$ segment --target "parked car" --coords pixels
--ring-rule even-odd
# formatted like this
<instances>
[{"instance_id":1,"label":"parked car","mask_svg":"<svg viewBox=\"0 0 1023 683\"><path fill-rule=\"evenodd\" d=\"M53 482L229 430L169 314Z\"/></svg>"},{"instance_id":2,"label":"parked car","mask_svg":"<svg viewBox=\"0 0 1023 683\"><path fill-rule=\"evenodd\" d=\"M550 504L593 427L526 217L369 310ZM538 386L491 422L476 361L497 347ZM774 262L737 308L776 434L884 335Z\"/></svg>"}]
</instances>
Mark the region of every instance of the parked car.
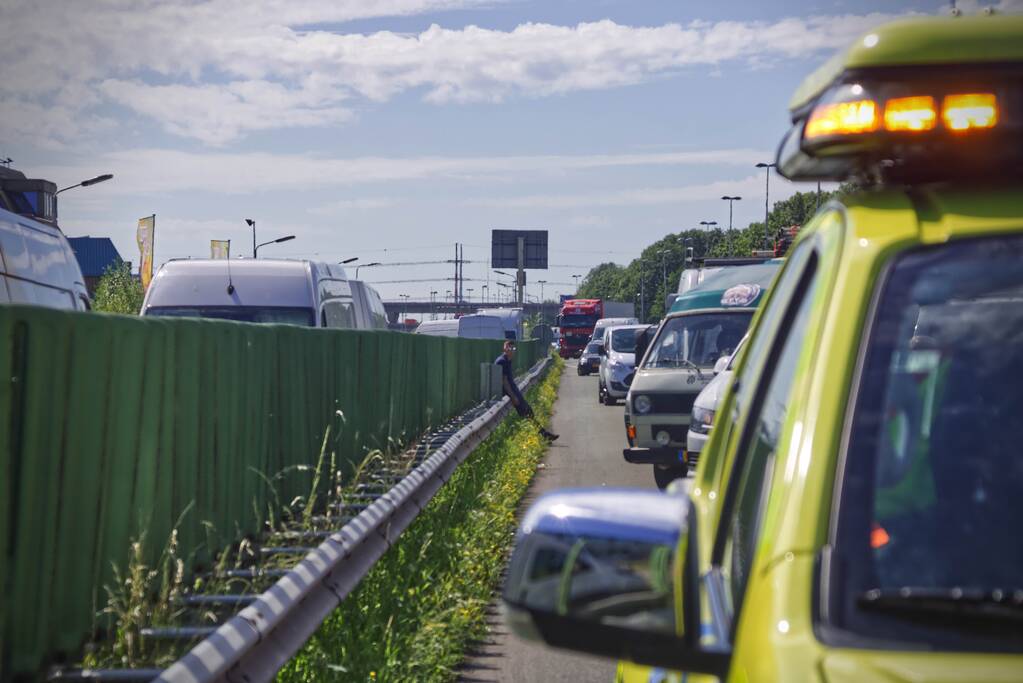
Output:
<instances>
[{"instance_id":1,"label":"parked car","mask_svg":"<svg viewBox=\"0 0 1023 683\"><path fill-rule=\"evenodd\" d=\"M713 377L713 369L720 358L730 356L746 332L758 305L768 291L782 261L778 259L759 264L724 267L701 284L677 299L667 317L663 320L631 382L625 404L625 427L628 446L622 453L627 463L652 465L654 480L663 489L674 479L687 476L688 470L686 444L692 409L696 397Z\"/></svg>"},{"instance_id":2,"label":"parked car","mask_svg":"<svg viewBox=\"0 0 1023 683\"><path fill-rule=\"evenodd\" d=\"M578 362L577 369L577 374L581 376L587 375L599 371L603 347L603 341L591 341L586 347Z\"/></svg>"},{"instance_id":3,"label":"parked car","mask_svg":"<svg viewBox=\"0 0 1023 683\"><path fill-rule=\"evenodd\" d=\"M340 265L300 260L268 259L184 259L169 261L160 268L150 284L143 303L142 315L215 318L258 323L280 323L314 327L355 329L360 327L350 284L343 269Z\"/></svg>"},{"instance_id":4,"label":"parked car","mask_svg":"<svg viewBox=\"0 0 1023 683\"><path fill-rule=\"evenodd\" d=\"M719 359L714 369L714 377L697 396L694 402L686 443L686 451L684 459L690 471L695 469L702 451L712 429L717 409L732 377L734 364L743 345L748 337L744 337L730 357Z\"/></svg>"},{"instance_id":5,"label":"parked car","mask_svg":"<svg viewBox=\"0 0 1023 683\"><path fill-rule=\"evenodd\" d=\"M479 314L471 314L457 318L423 321L416 329L414 333L424 335L482 339L505 339L506 330L502 319L495 316Z\"/></svg>"},{"instance_id":6,"label":"parked car","mask_svg":"<svg viewBox=\"0 0 1023 683\"><path fill-rule=\"evenodd\" d=\"M0 208L0 303L24 304L71 310L88 310L90 303L84 279L77 260L65 236L59 228Z\"/></svg>"},{"instance_id":7,"label":"parked car","mask_svg":"<svg viewBox=\"0 0 1023 683\"><path fill-rule=\"evenodd\" d=\"M635 365L635 353L636 335L647 327L646 325L632 324L605 328L599 366L598 401L606 405L615 405L619 399L625 398L628 388L627 378L632 375Z\"/></svg>"}]
</instances>

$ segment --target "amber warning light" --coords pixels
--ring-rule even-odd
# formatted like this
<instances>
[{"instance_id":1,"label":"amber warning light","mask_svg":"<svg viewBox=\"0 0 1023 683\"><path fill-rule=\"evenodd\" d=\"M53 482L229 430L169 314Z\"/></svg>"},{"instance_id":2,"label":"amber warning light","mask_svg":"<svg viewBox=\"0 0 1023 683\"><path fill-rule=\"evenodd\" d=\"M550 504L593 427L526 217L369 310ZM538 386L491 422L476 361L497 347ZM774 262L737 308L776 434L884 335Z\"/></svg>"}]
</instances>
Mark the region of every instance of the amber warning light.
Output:
<instances>
[{"instance_id":1,"label":"amber warning light","mask_svg":"<svg viewBox=\"0 0 1023 683\"><path fill-rule=\"evenodd\" d=\"M936 129L939 119L939 107L935 97L927 95L890 98L884 106L882 115L880 105L871 99L821 104L814 109L806 125L804 136L808 140L837 136L855 135L875 132L882 127L888 132L924 132ZM940 107L940 120L944 128L955 133L994 128L997 124L999 107L996 96L990 93L949 94L942 99Z\"/></svg>"}]
</instances>

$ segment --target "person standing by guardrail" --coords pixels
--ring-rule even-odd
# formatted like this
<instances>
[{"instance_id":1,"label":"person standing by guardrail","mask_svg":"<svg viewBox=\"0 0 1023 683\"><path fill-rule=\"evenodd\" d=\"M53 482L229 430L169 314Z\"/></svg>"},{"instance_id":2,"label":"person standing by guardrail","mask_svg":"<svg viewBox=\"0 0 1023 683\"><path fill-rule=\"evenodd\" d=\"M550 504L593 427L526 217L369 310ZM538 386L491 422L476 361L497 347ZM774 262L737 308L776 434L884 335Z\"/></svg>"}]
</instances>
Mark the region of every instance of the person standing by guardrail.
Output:
<instances>
[{"instance_id":1,"label":"person standing by guardrail","mask_svg":"<svg viewBox=\"0 0 1023 683\"><path fill-rule=\"evenodd\" d=\"M549 442L555 441L560 436L547 431L536 419L533 411L515 382L512 366L512 362L517 348L512 341L505 341L503 348L503 352L494 362L502 368L502 381L503 393L510 398L513 405L520 416L531 421L538 429L541 435Z\"/></svg>"}]
</instances>

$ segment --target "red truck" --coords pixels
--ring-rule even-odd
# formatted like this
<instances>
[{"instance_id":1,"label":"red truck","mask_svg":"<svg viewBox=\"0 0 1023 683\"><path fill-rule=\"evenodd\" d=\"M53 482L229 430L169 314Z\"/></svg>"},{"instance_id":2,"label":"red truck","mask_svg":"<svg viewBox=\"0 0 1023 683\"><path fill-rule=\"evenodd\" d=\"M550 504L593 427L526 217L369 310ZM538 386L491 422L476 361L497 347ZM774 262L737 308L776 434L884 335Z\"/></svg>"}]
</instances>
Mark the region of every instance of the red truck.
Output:
<instances>
[{"instance_id":1,"label":"red truck","mask_svg":"<svg viewBox=\"0 0 1023 683\"><path fill-rule=\"evenodd\" d=\"M594 329L595 323L604 316L604 307L601 299L569 299L563 302L558 318L558 326L560 331L559 354L562 358L578 358L582 353Z\"/></svg>"}]
</instances>

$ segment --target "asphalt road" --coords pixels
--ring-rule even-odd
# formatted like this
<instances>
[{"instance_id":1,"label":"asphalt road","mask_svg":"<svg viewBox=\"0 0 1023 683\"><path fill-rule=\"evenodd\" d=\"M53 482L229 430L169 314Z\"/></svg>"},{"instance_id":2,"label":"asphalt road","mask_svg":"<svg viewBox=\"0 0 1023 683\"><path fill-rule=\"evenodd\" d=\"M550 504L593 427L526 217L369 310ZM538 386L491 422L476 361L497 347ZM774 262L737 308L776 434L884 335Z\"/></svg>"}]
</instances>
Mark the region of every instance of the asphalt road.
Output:
<instances>
[{"instance_id":1,"label":"asphalt road","mask_svg":"<svg viewBox=\"0 0 1023 683\"><path fill-rule=\"evenodd\" d=\"M555 488L586 486L602 486L655 488L650 467L631 465L623 460L621 452L625 442L622 405L604 406L597 402L597 380L595 376L577 377L575 361L568 361L562 377L551 429L562 436L550 449L523 503L522 510L540 494ZM610 682L614 680L615 664L610 660L574 654L523 641L510 633L502 622L496 601L490 609L490 637L474 647L462 668L459 680L468 683L532 683L537 681Z\"/></svg>"}]
</instances>

